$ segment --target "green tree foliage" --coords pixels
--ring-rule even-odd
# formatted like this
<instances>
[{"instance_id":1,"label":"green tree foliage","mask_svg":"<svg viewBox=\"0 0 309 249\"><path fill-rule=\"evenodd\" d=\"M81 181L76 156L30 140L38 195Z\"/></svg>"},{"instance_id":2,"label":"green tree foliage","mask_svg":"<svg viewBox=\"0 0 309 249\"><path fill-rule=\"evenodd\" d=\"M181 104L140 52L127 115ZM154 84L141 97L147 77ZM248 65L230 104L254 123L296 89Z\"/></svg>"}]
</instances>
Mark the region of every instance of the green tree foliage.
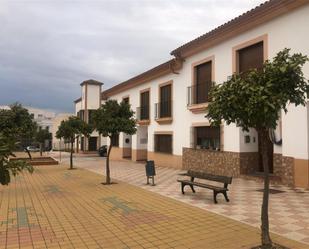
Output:
<instances>
[{"instance_id":1,"label":"green tree foliage","mask_svg":"<svg viewBox=\"0 0 309 249\"><path fill-rule=\"evenodd\" d=\"M92 127L85 122L79 118L74 116L70 116L67 120L62 121L56 133L56 137L59 139L63 138L65 140L70 142L71 144L70 157L70 169L73 169L73 158L74 146L75 138L76 140L79 136L83 135L87 137L91 134L92 130Z\"/></svg>"},{"instance_id":2,"label":"green tree foliage","mask_svg":"<svg viewBox=\"0 0 309 249\"><path fill-rule=\"evenodd\" d=\"M31 174L33 171L33 167L29 164L26 162L22 160L10 160L10 158L15 157L15 156L12 151L13 151L16 145L13 140L9 139L10 138L4 137L0 132L0 184L3 185L7 185L9 184L11 179L11 175L15 176L20 172L24 170L28 170Z\"/></svg>"},{"instance_id":3,"label":"green tree foliage","mask_svg":"<svg viewBox=\"0 0 309 249\"><path fill-rule=\"evenodd\" d=\"M52 136L48 129L46 128L44 129L40 128L36 131L35 136L35 141L39 143L40 147L40 154L42 157L43 145L44 144L46 140L50 140L52 137Z\"/></svg>"},{"instance_id":4,"label":"green tree foliage","mask_svg":"<svg viewBox=\"0 0 309 249\"><path fill-rule=\"evenodd\" d=\"M123 101L119 104L116 100L108 100L97 110L93 114L93 119L94 127L99 133L105 137L109 137L111 142L115 136L122 132L131 135L136 133L136 121L134 118L134 112L130 109L130 105ZM112 147L112 141L108 149L106 164L106 184L111 184L110 173L109 160L110 154Z\"/></svg>"},{"instance_id":5,"label":"green tree foliage","mask_svg":"<svg viewBox=\"0 0 309 249\"><path fill-rule=\"evenodd\" d=\"M14 176L24 169L28 170L31 174L33 171L33 167L24 161L18 160L11 160L9 159L16 156L12 153L16 148L23 140L32 138L37 124L33 121L33 117L29 114L28 110L22 107L22 105L16 103L12 105L11 104L10 109L6 110L1 109L0 112L0 182L3 186L9 184L11 178L10 175Z\"/></svg>"},{"instance_id":6,"label":"green tree foliage","mask_svg":"<svg viewBox=\"0 0 309 249\"><path fill-rule=\"evenodd\" d=\"M33 120L33 116L19 103L15 103L11 105L9 110L1 109L0 112L0 130L3 136L13 138L19 141L22 139L32 138L37 128L36 122Z\"/></svg>"},{"instance_id":7,"label":"green tree foliage","mask_svg":"<svg viewBox=\"0 0 309 249\"><path fill-rule=\"evenodd\" d=\"M255 128L259 134L261 140L264 174L264 188L262 209L261 212L262 248L273 248L271 239L269 235L268 207L269 193L269 178L268 157L267 153L269 144L267 140L268 139L269 129L274 129L280 116L281 109L287 112L287 108L289 104L302 105L306 105L306 98L309 90L308 83L303 74L302 69L304 64L308 61L308 57L301 54L296 54L290 55L290 49L285 49L276 55L272 62L266 61L261 70L252 70L241 75L234 75L227 81L222 84L214 86L210 94L212 101L208 107L208 114L205 116L215 125L219 125L223 120L228 124L233 123L245 130L249 130L249 128Z\"/></svg>"}]
</instances>

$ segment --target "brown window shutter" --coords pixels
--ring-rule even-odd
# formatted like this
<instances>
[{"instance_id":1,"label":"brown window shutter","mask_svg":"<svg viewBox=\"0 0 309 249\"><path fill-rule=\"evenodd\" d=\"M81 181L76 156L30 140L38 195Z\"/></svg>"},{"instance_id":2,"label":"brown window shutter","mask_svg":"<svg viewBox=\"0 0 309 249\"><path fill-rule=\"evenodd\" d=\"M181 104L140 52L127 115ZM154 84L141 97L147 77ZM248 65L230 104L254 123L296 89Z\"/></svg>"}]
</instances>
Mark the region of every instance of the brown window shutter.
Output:
<instances>
[{"instance_id":1,"label":"brown window shutter","mask_svg":"<svg viewBox=\"0 0 309 249\"><path fill-rule=\"evenodd\" d=\"M172 135L164 134L156 134L155 137L155 151L158 152L172 154Z\"/></svg>"},{"instance_id":2,"label":"brown window shutter","mask_svg":"<svg viewBox=\"0 0 309 249\"><path fill-rule=\"evenodd\" d=\"M242 73L246 72L251 69L258 69L262 68L264 60L263 46L263 42L260 42L255 44L239 50L238 53L238 73Z\"/></svg>"},{"instance_id":3,"label":"brown window shutter","mask_svg":"<svg viewBox=\"0 0 309 249\"><path fill-rule=\"evenodd\" d=\"M194 99L196 104L208 102L208 95L210 90L212 79L212 62L210 61L196 66L195 70L196 76Z\"/></svg>"}]
</instances>

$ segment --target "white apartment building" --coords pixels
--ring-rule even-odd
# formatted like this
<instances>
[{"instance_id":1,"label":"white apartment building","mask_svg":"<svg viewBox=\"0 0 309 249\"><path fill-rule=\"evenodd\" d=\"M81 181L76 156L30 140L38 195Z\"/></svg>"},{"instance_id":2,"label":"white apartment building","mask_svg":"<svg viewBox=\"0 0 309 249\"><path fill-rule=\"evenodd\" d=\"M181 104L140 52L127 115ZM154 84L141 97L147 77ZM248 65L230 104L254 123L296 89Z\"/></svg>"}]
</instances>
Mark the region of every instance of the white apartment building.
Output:
<instances>
[{"instance_id":1,"label":"white apartment building","mask_svg":"<svg viewBox=\"0 0 309 249\"><path fill-rule=\"evenodd\" d=\"M75 101L76 114L88 121L91 111L98 108L106 99L115 99L119 101L128 101L136 114L138 122L137 133L131 136L124 134L119 134L117 141L112 141L114 146L111 157L118 160L129 159L134 161L147 160L154 160L156 165L186 169L197 169L212 173L237 177L241 175L257 175L262 171L257 133L253 130L244 133L238 126L222 124L220 128L210 127L209 121L205 118L206 108L208 104L208 94L211 82L222 83L232 74L242 72L252 68L260 67L265 60L271 59L280 51L285 48L291 48L292 53L301 53L309 55L308 41L309 37L308 29L309 23L309 0L270 0L234 19L172 51L172 59L145 72L102 92L102 83L92 80L85 81L81 84L83 96ZM288 185L309 188L309 135L308 131L309 119L309 107L289 105L287 115L282 111L282 117L276 132L277 140L282 139L282 143L274 144L269 154L273 159L270 166L273 179ZM93 133L89 140L85 138L78 142L78 149L86 151L97 149L100 144L104 143L97 133ZM309 79L309 63L304 66L305 77Z\"/></svg>"}]
</instances>

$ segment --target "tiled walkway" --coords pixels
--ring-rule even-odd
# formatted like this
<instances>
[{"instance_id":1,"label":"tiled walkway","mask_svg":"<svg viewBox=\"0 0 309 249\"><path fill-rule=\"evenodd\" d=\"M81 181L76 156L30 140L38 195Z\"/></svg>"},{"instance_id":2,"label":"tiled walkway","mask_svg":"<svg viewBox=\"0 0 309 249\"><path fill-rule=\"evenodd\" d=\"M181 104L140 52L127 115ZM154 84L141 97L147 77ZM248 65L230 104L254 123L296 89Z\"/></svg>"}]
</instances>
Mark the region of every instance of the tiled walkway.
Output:
<instances>
[{"instance_id":1,"label":"tiled walkway","mask_svg":"<svg viewBox=\"0 0 309 249\"><path fill-rule=\"evenodd\" d=\"M189 204L251 225L256 227L260 227L260 210L262 198L262 193L258 191L263 188L262 184L251 180L239 179L234 179L229 191L230 202L226 203L223 196L218 195L219 204L215 205L213 202L213 196L211 191L204 189L198 188L195 194L191 192L190 188L186 189L186 194L182 195L180 191L180 187L177 181L179 170L156 167L157 172L156 183L154 187L146 185L144 165L128 161L126 162L111 162L111 173L112 177L160 194ZM272 186L272 189L280 190L284 192L270 195L270 215L271 231L291 239L300 241L309 245L309 190L293 189L282 186ZM105 164L104 159L97 157L90 158L82 157L75 158L76 165L93 171L104 175Z\"/></svg>"},{"instance_id":2,"label":"tiled walkway","mask_svg":"<svg viewBox=\"0 0 309 249\"><path fill-rule=\"evenodd\" d=\"M177 248L230 249L249 248L259 243L259 233L258 229L207 211L202 210L122 182L109 186L101 185L102 176L82 169L67 170L67 166L38 166L32 175L26 173L15 178L10 185L0 187L0 248L10 249L23 248L110 248L114 249L143 248ZM274 240L294 249L301 248L307 248L309 246L283 238L277 235L273 235Z\"/></svg>"}]
</instances>

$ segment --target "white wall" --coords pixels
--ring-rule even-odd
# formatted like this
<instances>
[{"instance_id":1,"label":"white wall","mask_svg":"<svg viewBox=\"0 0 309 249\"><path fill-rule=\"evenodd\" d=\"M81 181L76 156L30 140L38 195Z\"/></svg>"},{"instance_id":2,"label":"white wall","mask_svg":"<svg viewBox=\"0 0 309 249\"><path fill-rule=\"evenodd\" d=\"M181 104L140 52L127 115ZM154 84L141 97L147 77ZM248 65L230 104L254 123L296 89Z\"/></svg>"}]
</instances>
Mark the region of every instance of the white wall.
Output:
<instances>
[{"instance_id":1,"label":"white wall","mask_svg":"<svg viewBox=\"0 0 309 249\"><path fill-rule=\"evenodd\" d=\"M100 86L96 85L94 85L88 84L87 89L87 109L98 109L100 106Z\"/></svg>"},{"instance_id":2,"label":"white wall","mask_svg":"<svg viewBox=\"0 0 309 249\"><path fill-rule=\"evenodd\" d=\"M282 155L288 156L295 157L299 159L308 159L308 128L309 130L308 123L308 107L295 107L295 105L290 105L288 108L288 113L281 118L283 118L282 127L282 138L283 142Z\"/></svg>"}]
</instances>

